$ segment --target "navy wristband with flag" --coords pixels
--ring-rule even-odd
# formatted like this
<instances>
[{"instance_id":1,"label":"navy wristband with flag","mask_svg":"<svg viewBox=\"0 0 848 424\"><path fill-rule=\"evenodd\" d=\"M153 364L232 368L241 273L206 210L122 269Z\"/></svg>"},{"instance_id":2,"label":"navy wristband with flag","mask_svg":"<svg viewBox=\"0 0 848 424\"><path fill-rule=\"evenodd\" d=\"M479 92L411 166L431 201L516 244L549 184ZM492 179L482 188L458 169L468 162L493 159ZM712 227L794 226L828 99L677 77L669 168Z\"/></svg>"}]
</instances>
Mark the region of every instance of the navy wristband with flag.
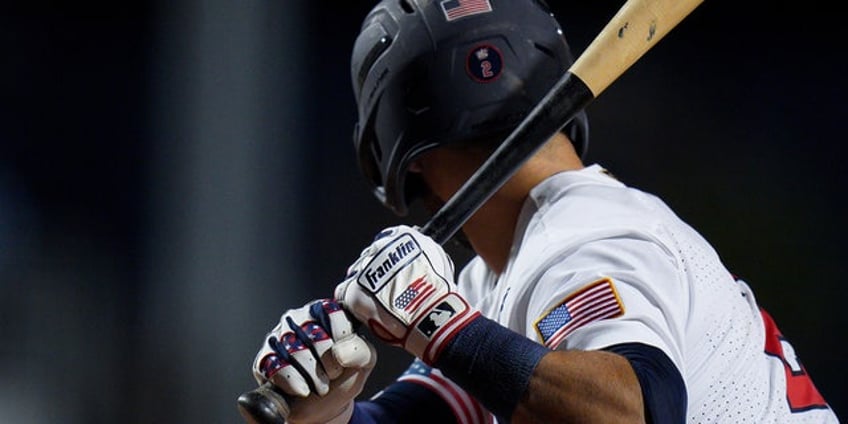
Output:
<instances>
[{"instance_id":1,"label":"navy wristband with flag","mask_svg":"<svg viewBox=\"0 0 848 424\"><path fill-rule=\"evenodd\" d=\"M446 376L458 384L477 399L502 422L508 422L516 406L526 390L533 371L543 356L551 350L482 316L478 316L467 325L450 341L434 364Z\"/></svg>"}]
</instances>

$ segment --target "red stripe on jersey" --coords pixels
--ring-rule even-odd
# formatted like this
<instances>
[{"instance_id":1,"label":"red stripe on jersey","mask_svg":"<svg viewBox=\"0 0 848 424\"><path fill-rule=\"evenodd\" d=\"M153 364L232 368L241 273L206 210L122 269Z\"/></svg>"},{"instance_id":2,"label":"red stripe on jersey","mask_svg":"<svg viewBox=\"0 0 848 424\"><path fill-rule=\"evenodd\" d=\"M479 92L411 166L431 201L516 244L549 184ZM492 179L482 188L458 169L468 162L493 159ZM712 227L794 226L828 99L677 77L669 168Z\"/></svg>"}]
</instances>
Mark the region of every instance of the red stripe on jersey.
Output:
<instances>
[{"instance_id":1,"label":"red stripe on jersey","mask_svg":"<svg viewBox=\"0 0 848 424\"><path fill-rule=\"evenodd\" d=\"M793 348L779 330L774 320L762 307L760 311L765 327L765 353L780 359L784 365L786 380L786 391L787 401L791 410L795 412L811 409L828 408L826 401L817 389L805 369L796 356Z\"/></svg>"}]
</instances>

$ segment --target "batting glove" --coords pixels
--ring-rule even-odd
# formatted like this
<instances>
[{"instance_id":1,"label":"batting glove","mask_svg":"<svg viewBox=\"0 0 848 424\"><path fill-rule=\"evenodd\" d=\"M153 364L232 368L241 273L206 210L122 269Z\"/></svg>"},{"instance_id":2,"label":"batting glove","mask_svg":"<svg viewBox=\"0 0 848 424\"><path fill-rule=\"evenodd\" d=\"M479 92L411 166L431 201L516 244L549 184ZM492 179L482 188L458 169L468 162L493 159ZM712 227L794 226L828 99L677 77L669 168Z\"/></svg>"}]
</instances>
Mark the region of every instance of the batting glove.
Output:
<instances>
[{"instance_id":1,"label":"batting glove","mask_svg":"<svg viewBox=\"0 0 848 424\"><path fill-rule=\"evenodd\" d=\"M329 299L321 299L310 303L300 308L287 311L281 318L279 323L267 336L253 363L253 375L260 386L268 380L281 389L287 396L283 399L276 399L283 411L287 411L287 423L347 423L353 412L354 399L361 391L376 362L376 352L373 346L355 332L353 325L338 303Z\"/></svg>"},{"instance_id":2,"label":"batting glove","mask_svg":"<svg viewBox=\"0 0 848 424\"><path fill-rule=\"evenodd\" d=\"M335 296L356 318L367 325L374 335L387 343L401 347L432 366L441 351L458 331L479 315L455 290L453 262L438 243L411 227L402 225L383 230L371 245L363 251L359 259L350 267L347 279L336 287Z\"/></svg>"}]
</instances>

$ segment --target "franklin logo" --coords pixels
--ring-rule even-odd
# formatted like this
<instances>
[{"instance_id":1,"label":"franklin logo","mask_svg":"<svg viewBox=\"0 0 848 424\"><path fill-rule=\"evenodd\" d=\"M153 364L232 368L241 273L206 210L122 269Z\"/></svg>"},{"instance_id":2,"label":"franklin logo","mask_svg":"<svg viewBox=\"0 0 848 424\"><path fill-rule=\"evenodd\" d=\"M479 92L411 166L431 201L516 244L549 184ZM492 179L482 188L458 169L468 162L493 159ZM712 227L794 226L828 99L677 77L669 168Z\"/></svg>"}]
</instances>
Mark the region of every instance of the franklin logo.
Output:
<instances>
[{"instance_id":1,"label":"franklin logo","mask_svg":"<svg viewBox=\"0 0 848 424\"><path fill-rule=\"evenodd\" d=\"M380 251L363 270L358 277L358 283L374 292L378 291L401 269L421 254L421 248L410 235L406 234L399 237L394 240Z\"/></svg>"}]
</instances>

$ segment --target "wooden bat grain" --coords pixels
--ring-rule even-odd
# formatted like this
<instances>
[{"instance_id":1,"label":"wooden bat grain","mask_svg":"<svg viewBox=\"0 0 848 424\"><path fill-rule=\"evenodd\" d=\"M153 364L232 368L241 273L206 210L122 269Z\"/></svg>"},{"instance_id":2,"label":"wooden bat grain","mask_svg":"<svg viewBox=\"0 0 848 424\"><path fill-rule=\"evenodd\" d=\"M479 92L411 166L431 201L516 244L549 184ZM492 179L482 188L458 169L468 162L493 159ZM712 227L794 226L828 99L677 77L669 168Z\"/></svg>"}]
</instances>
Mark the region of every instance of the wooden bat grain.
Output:
<instances>
[{"instance_id":1,"label":"wooden bat grain","mask_svg":"<svg viewBox=\"0 0 848 424\"><path fill-rule=\"evenodd\" d=\"M591 90L595 98L599 95L697 7L704 0L628 0L568 70L578 76Z\"/></svg>"}]
</instances>

